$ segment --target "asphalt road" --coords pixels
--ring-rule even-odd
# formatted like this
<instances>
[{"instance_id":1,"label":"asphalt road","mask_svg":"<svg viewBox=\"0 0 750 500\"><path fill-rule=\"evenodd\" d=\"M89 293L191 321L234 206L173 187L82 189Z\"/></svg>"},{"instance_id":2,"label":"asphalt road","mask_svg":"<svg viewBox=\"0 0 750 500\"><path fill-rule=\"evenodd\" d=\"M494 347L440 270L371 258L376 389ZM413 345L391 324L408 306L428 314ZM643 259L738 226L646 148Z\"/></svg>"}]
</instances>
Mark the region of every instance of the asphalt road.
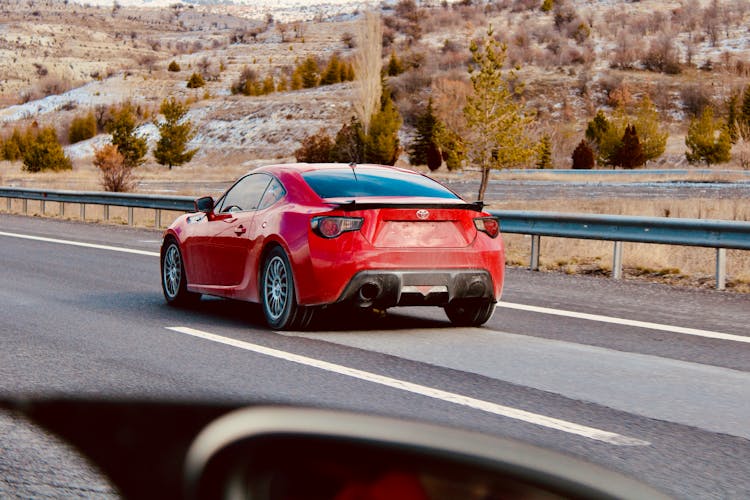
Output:
<instances>
[{"instance_id":1,"label":"asphalt road","mask_svg":"<svg viewBox=\"0 0 750 500\"><path fill-rule=\"evenodd\" d=\"M750 296L509 269L503 302L484 328L452 328L440 309L395 309L383 317L323 318L312 331L281 334L266 330L257 306L208 298L189 311L166 307L159 286L158 257L160 234L156 231L0 215L0 396L61 395L273 402L350 410L426 421L517 439L582 458L637 478L679 498L745 498L750 496ZM85 467L16 417L0 413L0 497L108 496L113 493Z\"/></svg>"}]
</instances>

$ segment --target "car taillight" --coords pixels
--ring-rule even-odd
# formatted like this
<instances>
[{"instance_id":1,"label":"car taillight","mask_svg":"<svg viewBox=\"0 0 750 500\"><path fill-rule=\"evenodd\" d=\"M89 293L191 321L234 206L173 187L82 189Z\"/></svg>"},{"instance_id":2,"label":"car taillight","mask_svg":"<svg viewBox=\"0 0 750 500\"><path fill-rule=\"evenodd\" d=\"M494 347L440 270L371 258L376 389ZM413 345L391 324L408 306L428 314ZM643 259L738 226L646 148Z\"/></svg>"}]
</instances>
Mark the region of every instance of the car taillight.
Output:
<instances>
[{"instance_id":1,"label":"car taillight","mask_svg":"<svg viewBox=\"0 0 750 500\"><path fill-rule=\"evenodd\" d=\"M345 232L358 230L362 227L363 219L354 217L324 216L313 217L311 221L312 230L317 234L325 238L335 238Z\"/></svg>"},{"instance_id":2,"label":"car taillight","mask_svg":"<svg viewBox=\"0 0 750 500\"><path fill-rule=\"evenodd\" d=\"M483 217L479 218L475 218L474 221L475 226L478 230L487 234L492 238L497 237L500 232L500 223L498 218L494 217Z\"/></svg>"}]
</instances>

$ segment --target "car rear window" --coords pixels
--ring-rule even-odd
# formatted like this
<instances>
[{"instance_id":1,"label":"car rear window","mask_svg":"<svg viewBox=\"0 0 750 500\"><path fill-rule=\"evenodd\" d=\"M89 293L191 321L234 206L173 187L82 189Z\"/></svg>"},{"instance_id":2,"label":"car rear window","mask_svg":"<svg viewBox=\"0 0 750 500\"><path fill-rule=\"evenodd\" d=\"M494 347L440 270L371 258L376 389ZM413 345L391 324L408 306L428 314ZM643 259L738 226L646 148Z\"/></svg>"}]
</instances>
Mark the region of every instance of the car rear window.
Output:
<instances>
[{"instance_id":1,"label":"car rear window","mask_svg":"<svg viewBox=\"0 0 750 500\"><path fill-rule=\"evenodd\" d=\"M401 172L397 170L364 168L359 169L355 168L316 170L303 173L303 178L318 195L322 198L357 197L396 197L403 196L460 199L457 195L437 182L424 176Z\"/></svg>"}]
</instances>

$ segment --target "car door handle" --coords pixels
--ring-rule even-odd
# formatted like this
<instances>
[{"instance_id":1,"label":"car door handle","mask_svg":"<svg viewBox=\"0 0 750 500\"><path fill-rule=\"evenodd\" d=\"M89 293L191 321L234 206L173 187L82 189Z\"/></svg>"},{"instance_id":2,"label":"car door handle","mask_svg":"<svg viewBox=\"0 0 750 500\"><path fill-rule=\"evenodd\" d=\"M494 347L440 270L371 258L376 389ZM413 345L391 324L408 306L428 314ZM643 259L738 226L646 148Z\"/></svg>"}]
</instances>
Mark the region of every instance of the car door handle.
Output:
<instances>
[{"instance_id":1,"label":"car door handle","mask_svg":"<svg viewBox=\"0 0 750 500\"><path fill-rule=\"evenodd\" d=\"M237 226L234 231L237 236L239 236L246 233L246 228L242 225Z\"/></svg>"}]
</instances>

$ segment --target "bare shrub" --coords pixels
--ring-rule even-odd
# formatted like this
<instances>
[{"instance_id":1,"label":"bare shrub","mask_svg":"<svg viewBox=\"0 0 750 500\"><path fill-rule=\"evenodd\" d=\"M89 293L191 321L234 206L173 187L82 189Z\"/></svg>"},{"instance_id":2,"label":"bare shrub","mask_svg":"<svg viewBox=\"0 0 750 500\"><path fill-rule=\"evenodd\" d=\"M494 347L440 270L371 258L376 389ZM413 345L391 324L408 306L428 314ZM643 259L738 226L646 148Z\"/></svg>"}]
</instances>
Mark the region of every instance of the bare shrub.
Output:
<instances>
[{"instance_id":1,"label":"bare shrub","mask_svg":"<svg viewBox=\"0 0 750 500\"><path fill-rule=\"evenodd\" d=\"M307 137L302 141L301 146L293 153L298 162L315 163L323 163L330 162L332 151L334 144L331 138L323 128L317 133Z\"/></svg>"},{"instance_id":2,"label":"bare shrub","mask_svg":"<svg viewBox=\"0 0 750 500\"><path fill-rule=\"evenodd\" d=\"M637 38L629 33L627 30L621 30L618 34L610 61L610 66L614 68L627 69L632 69L640 57Z\"/></svg>"},{"instance_id":3,"label":"bare shrub","mask_svg":"<svg viewBox=\"0 0 750 500\"><path fill-rule=\"evenodd\" d=\"M681 72L680 62L675 43L675 37L673 33L662 33L650 42L648 51L643 58L643 66L648 70L675 75Z\"/></svg>"},{"instance_id":4,"label":"bare shrub","mask_svg":"<svg viewBox=\"0 0 750 500\"><path fill-rule=\"evenodd\" d=\"M710 90L705 86L699 83L683 86L680 90L680 94L684 110L689 114L696 117L700 115L704 108L714 105Z\"/></svg>"},{"instance_id":5,"label":"bare shrub","mask_svg":"<svg viewBox=\"0 0 750 500\"><path fill-rule=\"evenodd\" d=\"M108 144L94 151L94 158L93 163L100 169L102 186L106 191L113 192L124 192L131 191L135 184L135 179L133 173L133 169L125 164L124 157L118 150L117 146L112 144Z\"/></svg>"}]
</instances>

